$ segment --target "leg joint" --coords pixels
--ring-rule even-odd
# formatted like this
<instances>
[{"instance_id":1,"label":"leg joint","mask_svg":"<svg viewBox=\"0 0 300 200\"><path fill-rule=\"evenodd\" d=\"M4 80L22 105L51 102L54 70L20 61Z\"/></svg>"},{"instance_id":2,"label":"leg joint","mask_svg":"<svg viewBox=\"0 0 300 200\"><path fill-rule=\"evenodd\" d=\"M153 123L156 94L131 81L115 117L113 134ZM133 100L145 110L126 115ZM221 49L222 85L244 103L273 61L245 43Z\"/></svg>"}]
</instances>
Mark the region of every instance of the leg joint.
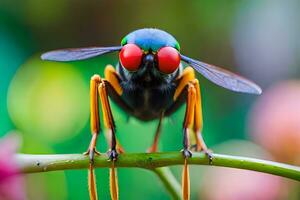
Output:
<instances>
[{"instance_id":1,"label":"leg joint","mask_svg":"<svg viewBox=\"0 0 300 200\"><path fill-rule=\"evenodd\" d=\"M95 74L91 77L91 81L96 81L94 82L100 83L101 82L101 78L100 75L96 74Z\"/></svg>"}]
</instances>

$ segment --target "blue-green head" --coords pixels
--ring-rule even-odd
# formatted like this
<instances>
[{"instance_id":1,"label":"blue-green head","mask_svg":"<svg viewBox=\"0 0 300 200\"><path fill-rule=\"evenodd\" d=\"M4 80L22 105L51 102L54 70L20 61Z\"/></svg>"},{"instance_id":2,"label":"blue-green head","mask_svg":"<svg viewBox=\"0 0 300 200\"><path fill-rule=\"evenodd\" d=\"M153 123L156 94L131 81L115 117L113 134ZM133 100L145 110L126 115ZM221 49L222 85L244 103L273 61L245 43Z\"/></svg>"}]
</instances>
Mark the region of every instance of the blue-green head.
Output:
<instances>
[{"instance_id":1,"label":"blue-green head","mask_svg":"<svg viewBox=\"0 0 300 200\"><path fill-rule=\"evenodd\" d=\"M127 35L122 39L121 44L123 46L127 44L135 44L139 46L142 50L146 51L146 52L150 50L156 52L161 48L167 46L173 47L179 51L180 51L180 46L176 39L173 36L166 32L162 30L151 28L146 28L142 29L139 29L132 32Z\"/></svg>"},{"instance_id":2,"label":"blue-green head","mask_svg":"<svg viewBox=\"0 0 300 200\"><path fill-rule=\"evenodd\" d=\"M151 85L163 83L168 83L172 81L178 74L180 63L180 52L179 54L180 47L178 43L174 37L168 33L164 31L158 29L148 28L133 31L124 37L121 42L122 48L119 55L120 65L118 68L125 79L130 80L134 82L147 84Z\"/></svg>"}]
</instances>

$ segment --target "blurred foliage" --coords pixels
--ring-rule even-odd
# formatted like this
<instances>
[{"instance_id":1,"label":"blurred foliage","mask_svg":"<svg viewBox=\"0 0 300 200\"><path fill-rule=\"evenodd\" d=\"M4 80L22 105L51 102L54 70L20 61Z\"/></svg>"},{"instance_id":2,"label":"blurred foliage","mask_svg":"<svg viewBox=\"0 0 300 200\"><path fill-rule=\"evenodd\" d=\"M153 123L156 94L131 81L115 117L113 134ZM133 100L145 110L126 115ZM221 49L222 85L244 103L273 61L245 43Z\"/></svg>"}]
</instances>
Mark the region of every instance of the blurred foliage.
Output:
<instances>
[{"instance_id":1,"label":"blurred foliage","mask_svg":"<svg viewBox=\"0 0 300 200\"><path fill-rule=\"evenodd\" d=\"M110 55L79 62L64 63L44 62L39 59L40 53L48 50L69 47L98 46L110 46L119 44L124 35L136 29L146 27L156 27L167 31L175 36L180 43L184 54L221 66L232 66L231 70L241 72L266 88L275 81L292 77L299 78L299 61L300 44L299 35L300 27L298 23L284 23L288 21L300 21L294 11L300 11L299 2L291 0L283 2L284 6L278 1L265 0L243 1L220 1L216 0L206 1L177 1L169 0L157 2L149 1L113 1L93 0L89 1L73 0L54 0L50 1L28 0L19 1L13 0L0 0L0 136L13 129L20 130L24 141L22 152L29 153L66 153L85 152L90 141L89 120L89 79L95 73L102 75L105 64L116 64L118 55ZM243 94L238 94L222 89L199 76L202 91L204 122L204 137L209 147L230 139L248 139L247 116L251 106L257 97ZM29 199L87 199L87 171L82 170L28 175L27 186ZM157 178L148 171L134 169L119 169L120 199L168 199L168 195ZM117 127L117 135L127 152L143 152L151 145L157 121L143 123L127 115L113 103L113 110ZM182 137L181 128L184 111L183 107L164 122L160 149L164 151L180 150ZM289 72L282 76L279 69L277 75L268 77L268 72L276 72L276 68L266 65L280 59L280 51L287 35L293 36L290 42L294 44L291 55L295 58L292 64L282 62L278 67L282 67ZM100 199L109 199L108 178L108 169L97 169L98 190ZM105 136L101 133L98 148L102 153L107 150ZM267 55L260 53L261 59L255 57L257 49L251 44L262 44ZM280 34L283 29L270 29L269 23L276 27L285 24L284 29L286 34ZM192 170L193 177L202 178L202 171ZM192 187L193 198L197 198L198 191L196 187ZM262 58L266 59L263 66L251 61L259 62ZM284 22L276 20L276 16L283 16ZM260 35L262 33L270 33L267 38ZM268 8L268 15L261 15ZM174 168L175 173L180 168ZM262 74L264 68L268 69Z\"/></svg>"},{"instance_id":2,"label":"blurred foliage","mask_svg":"<svg viewBox=\"0 0 300 200\"><path fill-rule=\"evenodd\" d=\"M42 136L41 138L48 142L52 142L63 141L74 136L81 130L88 120L88 98L89 94L88 87L85 83L80 73L69 64L61 63L54 65L46 62L41 63L37 57L32 61L30 60L20 67L11 83L8 96L8 108L14 123L18 128L27 133L33 134L37 137Z\"/></svg>"}]
</instances>

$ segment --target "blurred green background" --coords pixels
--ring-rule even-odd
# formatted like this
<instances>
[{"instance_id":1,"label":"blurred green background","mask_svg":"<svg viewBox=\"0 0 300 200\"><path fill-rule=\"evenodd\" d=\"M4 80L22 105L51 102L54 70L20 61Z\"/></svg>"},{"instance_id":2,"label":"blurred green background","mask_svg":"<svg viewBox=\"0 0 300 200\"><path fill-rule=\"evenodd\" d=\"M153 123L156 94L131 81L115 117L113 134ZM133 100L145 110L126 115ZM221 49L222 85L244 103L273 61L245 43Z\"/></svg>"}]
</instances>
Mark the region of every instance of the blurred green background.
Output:
<instances>
[{"instance_id":1,"label":"blurred green background","mask_svg":"<svg viewBox=\"0 0 300 200\"><path fill-rule=\"evenodd\" d=\"M103 74L105 65L117 63L117 55L115 54L78 62L60 63L41 61L39 57L42 52L58 48L93 46L113 46L119 44L123 36L138 28L151 27L163 29L176 37L180 44L183 53L191 57L235 71L255 81L266 91L278 82L291 79L296 80L300 78L300 2L295 0L281 1L277 0L221 1L216 0L204 1L176 1L172 0L160 1L145 1L61 0L42 1L38 0L0 0L0 137L16 129L22 135L23 141L21 152L37 154L46 153L80 153L86 150L90 141L89 120L89 79L95 73ZM277 159L276 155L251 134L252 130L249 124L257 117L251 110L260 97L230 92L215 85L198 75L201 85L203 103L204 127L203 133L207 145L217 152L261 157L299 164L299 154L294 153L296 158L288 161ZM28 199L88 199L87 170L71 171L26 175L26 187ZM119 169L119 177L120 199L169 199L168 194L156 176L147 171L138 169ZM157 121L144 123L129 117L113 103L113 111L117 127L117 136L127 152L144 152L152 142ZM160 151L177 151L181 150L181 128L184 112L183 107L171 117L164 120L162 138L160 142ZM212 193L218 193L213 190L209 193L202 190L214 182L209 179L221 182L220 176L213 176L214 171L208 171L206 167L192 167L192 199L219 199ZM299 185L280 178L273 190L279 190L275 194L262 190L258 183L246 187L257 192L261 191L262 199L299 199ZM109 199L108 169L97 169L97 186L100 199ZM97 147L102 153L108 149L102 133ZM180 167L171 168L180 180ZM239 185L251 181L241 176ZM293 145L294 139L289 139L287 145ZM226 193L224 187L220 187L220 193ZM300 113L295 117L300 124ZM298 127L291 131L297 132L300 140ZM287 111L281 116L288 117ZM222 199L234 199L226 196Z\"/></svg>"}]
</instances>

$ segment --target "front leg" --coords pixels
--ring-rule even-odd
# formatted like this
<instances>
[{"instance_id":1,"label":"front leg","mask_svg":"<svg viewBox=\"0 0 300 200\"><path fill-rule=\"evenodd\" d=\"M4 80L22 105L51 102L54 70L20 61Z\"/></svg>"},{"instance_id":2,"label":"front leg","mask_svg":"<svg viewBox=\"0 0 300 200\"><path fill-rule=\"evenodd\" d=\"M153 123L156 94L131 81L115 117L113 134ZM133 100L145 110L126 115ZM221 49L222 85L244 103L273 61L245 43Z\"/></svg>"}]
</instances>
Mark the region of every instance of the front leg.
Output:
<instances>
[{"instance_id":1,"label":"front leg","mask_svg":"<svg viewBox=\"0 0 300 200\"><path fill-rule=\"evenodd\" d=\"M90 198L92 200L96 200L98 199L97 194L96 183L94 171L94 157L95 153L99 154L96 150L96 144L98 135L100 131L99 108L98 110L98 106L99 102L98 95L98 87L101 81L101 79L99 75L93 75L90 81L90 125L92 136L89 147L86 153L84 154L89 155L90 162L88 176L88 182Z\"/></svg>"},{"instance_id":2,"label":"front leg","mask_svg":"<svg viewBox=\"0 0 300 200\"><path fill-rule=\"evenodd\" d=\"M117 200L119 195L118 192L118 187L117 172L115 168L115 162L118 158L118 154L116 148L117 143L116 138L115 125L110 105L108 97L107 88L105 82L106 81L102 81L99 86L98 89L100 97L104 123L105 126L108 130L110 134L111 138L110 143L111 141L110 148L110 149L108 153L109 158L112 162L112 165L110 169L110 189L111 197L113 200Z\"/></svg>"},{"instance_id":3,"label":"front leg","mask_svg":"<svg viewBox=\"0 0 300 200\"><path fill-rule=\"evenodd\" d=\"M121 79L118 74L115 70L112 65L107 65L104 72L106 81L105 79L100 84L98 88L99 93L101 101L102 110L103 112L104 124L108 131L110 139L109 138L110 144L110 149L108 153L109 158L112 162L112 165L110 169L110 191L112 200L117 200L119 195L118 190L118 186L117 171L115 168L115 164L118 157L118 152L123 153L124 151L120 144L116 138L116 134L115 123L113 117L112 111L110 105L108 96L112 97L124 110L127 110L128 108L121 98L123 90L120 84Z\"/></svg>"},{"instance_id":4,"label":"front leg","mask_svg":"<svg viewBox=\"0 0 300 200\"><path fill-rule=\"evenodd\" d=\"M102 82L101 82L98 88L99 93L100 97L102 110L103 114L104 124L107 129L108 129L109 133L110 137L111 135L109 157L111 161L115 161L117 159L118 155L117 151L116 150L116 144L117 144L116 140L115 125L111 109L108 97L106 85L104 81Z\"/></svg>"},{"instance_id":5,"label":"front leg","mask_svg":"<svg viewBox=\"0 0 300 200\"><path fill-rule=\"evenodd\" d=\"M183 126L183 148L184 164L184 168L182 174L182 191L184 200L188 200L190 195L189 169L188 168L188 158L192 156L192 152L188 149L189 145L189 133L194 123L194 129L196 134L196 146L197 150L201 150L205 151L211 161L211 157L207 150L206 146L201 136L202 120L201 100L200 93L200 89L198 81L195 77L194 71L190 66L184 69L182 75L178 79L178 85L173 98L175 104L182 101L180 100L185 98L186 104L186 108L184 121Z\"/></svg>"},{"instance_id":6,"label":"front leg","mask_svg":"<svg viewBox=\"0 0 300 200\"><path fill-rule=\"evenodd\" d=\"M189 146L189 128L192 126L194 118L196 95L196 90L193 84L189 83L188 83L186 87L187 93L186 101L186 105L185 116L183 126L183 154L185 158L188 158L192 156L192 154L189 150L188 148Z\"/></svg>"},{"instance_id":7,"label":"front leg","mask_svg":"<svg viewBox=\"0 0 300 200\"><path fill-rule=\"evenodd\" d=\"M94 172L94 155L99 154L96 150L96 146L97 138L100 130L99 107L98 109L99 99L100 96L100 103L102 108L103 118L104 124L110 133L110 146L109 157L112 162L112 166L110 170L110 186L111 196L113 200L118 200L118 188L117 173L115 169L115 162L118 156L116 149L116 145L117 143L115 133L115 126L108 98L107 89L105 82L108 82L102 78L98 75L94 75L91 79L90 84L90 95L91 117L91 128L92 138L88 150L85 154L88 154L90 159L89 175L88 176L90 199L93 200L97 200L97 194L95 177Z\"/></svg>"},{"instance_id":8,"label":"front leg","mask_svg":"<svg viewBox=\"0 0 300 200\"><path fill-rule=\"evenodd\" d=\"M188 158L193 156L190 150L188 149L189 145L189 129L193 123L194 115L195 109L194 111L195 106L196 96L196 90L193 84L189 83L186 87L187 92L186 103L186 108L184 121L183 126L183 148L184 164L184 168L182 174L182 189L183 199L185 200L189 200L190 198L190 183L188 163Z\"/></svg>"},{"instance_id":9,"label":"front leg","mask_svg":"<svg viewBox=\"0 0 300 200\"><path fill-rule=\"evenodd\" d=\"M98 106L99 102L98 95L98 87L101 81L101 77L98 75L93 75L90 81L90 126L92 137L89 147L86 153L84 154L88 154L90 159L90 163L93 163L94 159L94 153L99 154L96 150L96 148L97 138L100 131L99 108L98 110Z\"/></svg>"},{"instance_id":10,"label":"front leg","mask_svg":"<svg viewBox=\"0 0 300 200\"><path fill-rule=\"evenodd\" d=\"M196 89L196 100L195 105L194 120L194 124L193 128L196 141L196 151L201 151L201 150L208 156L209 160L211 163L213 158L211 153L210 150L208 150L207 146L204 141L201 133L203 125L202 113L201 100L201 94L199 82L197 79L194 79L191 83L193 84L195 89Z\"/></svg>"},{"instance_id":11,"label":"front leg","mask_svg":"<svg viewBox=\"0 0 300 200\"><path fill-rule=\"evenodd\" d=\"M120 80L121 80L118 74L115 69L112 65L107 65L104 72L105 77L104 84L105 82L106 93L108 93L104 95L112 97L117 103L118 101L118 105L126 111L128 110L128 107L127 106L121 98L123 91L123 90L120 84ZM115 138L115 135L112 135L112 131L109 131L108 138L109 143L111 144L116 143L116 148L119 153L123 153L125 152L119 141ZM114 140L116 141L111 141Z\"/></svg>"},{"instance_id":12,"label":"front leg","mask_svg":"<svg viewBox=\"0 0 300 200\"><path fill-rule=\"evenodd\" d=\"M202 113L201 100L201 94L199 82L195 77L194 71L192 67L188 67L186 68L185 68L181 76L177 78L178 82L179 82L173 98L175 103L179 101L180 97L183 97L183 99L186 99L188 95L187 94L187 89L189 84L191 84L194 86L189 86L194 88L196 92L195 97L196 97L194 106L193 119L195 121L189 121L189 125L192 126L193 123L193 130L195 137L196 141L196 145L192 146L195 147L196 151L201 151L201 150L205 152L211 161L212 157L212 156L206 145L204 141L201 133L203 125ZM183 135L188 135L188 133L186 134ZM185 131L189 132L189 130Z\"/></svg>"}]
</instances>

